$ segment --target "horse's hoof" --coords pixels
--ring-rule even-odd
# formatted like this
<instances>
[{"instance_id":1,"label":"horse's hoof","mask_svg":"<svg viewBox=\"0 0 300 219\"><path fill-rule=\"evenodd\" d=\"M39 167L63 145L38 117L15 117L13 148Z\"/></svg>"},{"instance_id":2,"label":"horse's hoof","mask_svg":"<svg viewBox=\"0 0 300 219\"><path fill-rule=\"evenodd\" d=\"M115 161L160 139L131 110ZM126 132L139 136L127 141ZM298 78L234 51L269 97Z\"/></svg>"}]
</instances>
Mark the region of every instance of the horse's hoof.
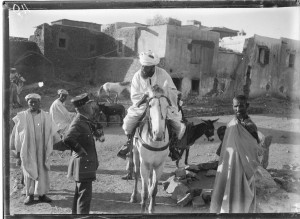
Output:
<instances>
[{"instance_id":1,"label":"horse's hoof","mask_svg":"<svg viewBox=\"0 0 300 219\"><path fill-rule=\"evenodd\" d=\"M137 203L137 198L135 198L131 197L130 202L131 203Z\"/></svg>"}]
</instances>

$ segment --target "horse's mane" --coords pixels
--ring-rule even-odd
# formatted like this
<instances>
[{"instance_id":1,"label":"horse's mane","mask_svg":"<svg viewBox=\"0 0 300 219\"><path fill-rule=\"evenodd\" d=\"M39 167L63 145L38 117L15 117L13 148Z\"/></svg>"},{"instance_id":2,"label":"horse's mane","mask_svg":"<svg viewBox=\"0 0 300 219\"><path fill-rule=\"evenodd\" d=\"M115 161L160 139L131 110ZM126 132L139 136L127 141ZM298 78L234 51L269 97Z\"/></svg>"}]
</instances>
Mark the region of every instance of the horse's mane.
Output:
<instances>
[{"instance_id":1,"label":"horse's mane","mask_svg":"<svg viewBox=\"0 0 300 219\"><path fill-rule=\"evenodd\" d=\"M164 90L159 86L158 85L154 85L152 88L152 92L155 93L164 94Z\"/></svg>"},{"instance_id":2,"label":"horse's mane","mask_svg":"<svg viewBox=\"0 0 300 219\"><path fill-rule=\"evenodd\" d=\"M131 82L129 81L126 82L125 80L124 82L120 82L118 83L122 86L126 86L131 84Z\"/></svg>"}]
</instances>

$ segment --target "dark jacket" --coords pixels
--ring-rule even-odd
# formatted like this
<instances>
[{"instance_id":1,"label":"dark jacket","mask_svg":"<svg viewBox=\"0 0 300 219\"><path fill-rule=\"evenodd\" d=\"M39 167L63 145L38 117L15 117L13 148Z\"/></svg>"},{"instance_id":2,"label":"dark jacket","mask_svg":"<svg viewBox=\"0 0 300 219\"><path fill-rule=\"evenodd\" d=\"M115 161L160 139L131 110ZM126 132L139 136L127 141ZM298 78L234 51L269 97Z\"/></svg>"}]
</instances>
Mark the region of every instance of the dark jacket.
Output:
<instances>
[{"instance_id":1,"label":"dark jacket","mask_svg":"<svg viewBox=\"0 0 300 219\"><path fill-rule=\"evenodd\" d=\"M69 129L65 135L63 141L72 151L79 152L84 148L88 155L82 155L81 157L75 158L72 155L71 157L68 169L68 177L72 178L76 181L81 182L88 181L92 181L96 179L96 171L98 167L98 161L94 138L93 138L91 121L82 115L78 113L72 122Z\"/></svg>"}]
</instances>

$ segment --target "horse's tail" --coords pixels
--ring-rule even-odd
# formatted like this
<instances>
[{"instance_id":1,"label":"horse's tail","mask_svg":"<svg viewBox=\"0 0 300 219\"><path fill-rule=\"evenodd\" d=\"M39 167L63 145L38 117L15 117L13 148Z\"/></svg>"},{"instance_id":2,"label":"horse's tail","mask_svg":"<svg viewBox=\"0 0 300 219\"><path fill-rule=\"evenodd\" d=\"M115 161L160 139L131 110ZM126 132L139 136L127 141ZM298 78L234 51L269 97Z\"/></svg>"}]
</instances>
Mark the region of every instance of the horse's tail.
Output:
<instances>
[{"instance_id":1,"label":"horse's tail","mask_svg":"<svg viewBox=\"0 0 300 219\"><path fill-rule=\"evenodd\" d=\"M101 85L99 89L97 94L98 94L99 97L103 89L103 85Z\"/></svg>"}]
</instances>

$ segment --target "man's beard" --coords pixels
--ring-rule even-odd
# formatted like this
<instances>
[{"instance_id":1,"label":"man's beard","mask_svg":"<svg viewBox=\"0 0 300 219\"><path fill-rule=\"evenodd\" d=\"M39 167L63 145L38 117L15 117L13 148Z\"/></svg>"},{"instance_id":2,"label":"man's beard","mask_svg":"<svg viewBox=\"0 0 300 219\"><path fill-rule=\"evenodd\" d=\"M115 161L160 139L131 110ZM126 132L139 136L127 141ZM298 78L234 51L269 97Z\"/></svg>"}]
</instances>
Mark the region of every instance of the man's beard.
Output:
<instances>
[{"instance_id":1,"label":"man's beard","mask_svg":"<svg viewBox=\"0 0 300 219\"><path fill-rule=\"evenodd\" d=\"M155 70L152 71L147 73L143 71L142 70L142 74L141 74L144 79L145 79L149 78L153 76L155 72Z\"/></svg>"}]
</instances>

